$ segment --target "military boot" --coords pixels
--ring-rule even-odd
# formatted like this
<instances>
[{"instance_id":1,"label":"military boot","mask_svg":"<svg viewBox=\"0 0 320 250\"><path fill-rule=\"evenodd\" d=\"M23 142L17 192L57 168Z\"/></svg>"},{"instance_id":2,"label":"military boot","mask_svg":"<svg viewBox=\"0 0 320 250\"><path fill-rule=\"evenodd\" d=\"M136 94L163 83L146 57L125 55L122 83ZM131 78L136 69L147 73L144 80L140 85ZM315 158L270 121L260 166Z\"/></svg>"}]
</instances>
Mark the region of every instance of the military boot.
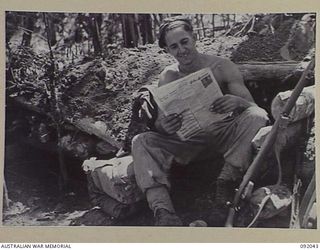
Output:
<instances>
[{"instance_id":1,"label":"military boot","mask_svg":"<svg viewBox=\"0 0 320 250\"><path fill-rule=\"evenodd\" d=\"M212 208L211 213L208 218L208 225L214 227L223 227L227 218L229 208L228 203L233 201L236 186L236 182L232 181L227 181L222 179L218 179L216 185L216 190L214 204Z\"/></svg>"},{"instance_id":2,"label":"military boot","mask_svg":"<svg viewBox=\"0 0 320 250\"><path fill-rule=\"evenodd\" d=\"M183 226L183 224L180 218L174 213L172 213L165 209L161 208L159 209L157 209L155 215L155 226Z\"/></svg>"}]
</instances>

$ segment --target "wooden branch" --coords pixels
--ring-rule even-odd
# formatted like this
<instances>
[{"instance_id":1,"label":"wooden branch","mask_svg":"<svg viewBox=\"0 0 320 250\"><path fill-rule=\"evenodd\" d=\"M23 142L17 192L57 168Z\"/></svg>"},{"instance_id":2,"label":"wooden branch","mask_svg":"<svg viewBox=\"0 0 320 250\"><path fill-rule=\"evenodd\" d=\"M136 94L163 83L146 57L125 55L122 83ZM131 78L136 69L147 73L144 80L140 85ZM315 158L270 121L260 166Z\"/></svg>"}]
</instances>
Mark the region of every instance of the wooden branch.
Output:
<instances>
[{"instance_id":1,"label":"wooden branch","mask_svg":"<svg viewBox=\"0 0 320 250\"><path fill-rule=\"evenodd\" d=\"M244 25L242 29L235 34L234 37L241 36L245 33L245 31L249 25L253 22L254 18L255 17L252 18Z\"/></svg>"},{"instance_id":2,"label":"wooden branch","mask_svg":"<svg viewBox=\"0 0 320 250\"><path fill-rule=\"evenodd\" d=\"M231 25L233 26L229 26L231 27L222 35L227 36L235 29L233 28L236 28L239 24L235 22Z\"/></svg>"},{"instance_id":3,"label":"wooden branch","mask_svg":"<svg viewBox=\"0 0 320 250\"><path fill-rule=\"evenodd\" d=\"M195 28L192 30L196 31L200 31L209 29L210 30L217 31L226 30L230 28L229 26L217 26L213 28L211 27Z\"/></svg>"},{"instance_id":4,"label":"wooden branch","mask_svg":"<svg viewBox=\"0 0 320 250\"><path fill-rule=\"evenodd\" d=\"M254 18L253 16L251 25L247 33L255 33L254 29L255 23L255 16Z\"/></svg>"}]
</instances>

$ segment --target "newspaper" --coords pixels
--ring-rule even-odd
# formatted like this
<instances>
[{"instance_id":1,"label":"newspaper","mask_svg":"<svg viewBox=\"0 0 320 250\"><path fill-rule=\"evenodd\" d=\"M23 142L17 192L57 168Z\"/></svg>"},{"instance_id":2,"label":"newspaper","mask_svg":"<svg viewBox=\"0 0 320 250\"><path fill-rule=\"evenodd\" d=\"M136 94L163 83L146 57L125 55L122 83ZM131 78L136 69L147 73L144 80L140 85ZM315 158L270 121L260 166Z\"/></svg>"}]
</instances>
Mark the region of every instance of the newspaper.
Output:
<instances>
[{"instance_id":1,"label":"newspaper","mask_svg":"<svg viewBox=\"0 0 320 250\"><path fill-rule=\"evenodd\" d=\"M182 125L177 134L181 140L187 140L194 136L206 131L207 127L216 122L221 120L230 115L230 113L226 114L220 114L211 112L209 109L212 103L218 98L223 96L220 88L209 67L203 69L153 90L152 93L155 101L162 112L166 116L174 113L182 115Z\"/></svg>"}]
</instances>

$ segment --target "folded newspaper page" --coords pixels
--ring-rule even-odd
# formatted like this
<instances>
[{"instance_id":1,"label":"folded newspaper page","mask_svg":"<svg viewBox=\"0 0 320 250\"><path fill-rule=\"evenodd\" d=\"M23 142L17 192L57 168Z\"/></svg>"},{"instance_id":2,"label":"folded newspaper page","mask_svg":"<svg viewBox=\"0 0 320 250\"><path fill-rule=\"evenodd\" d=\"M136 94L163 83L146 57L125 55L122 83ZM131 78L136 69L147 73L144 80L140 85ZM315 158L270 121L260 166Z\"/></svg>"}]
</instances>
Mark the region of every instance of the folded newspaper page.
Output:
<instances>
[{"instance_id":1,"label":"folded newspaper page","mask_svg":"<svg viewBox=\"0 0 320 250\"><path fill-rule=\"evenodd\" d=\"M160 87L152 90L153 97L159 108L166 116L174 113L182 115L182 125L180 129L177 133L181 140L187 140L200 133L205 132L207 127L211 124L223 119L231 114L221 114L210 112L209 109L211 105L215 100L223 95L220 88L209 67L201 70L184 77Z\"/></svg>"}]
</instances>

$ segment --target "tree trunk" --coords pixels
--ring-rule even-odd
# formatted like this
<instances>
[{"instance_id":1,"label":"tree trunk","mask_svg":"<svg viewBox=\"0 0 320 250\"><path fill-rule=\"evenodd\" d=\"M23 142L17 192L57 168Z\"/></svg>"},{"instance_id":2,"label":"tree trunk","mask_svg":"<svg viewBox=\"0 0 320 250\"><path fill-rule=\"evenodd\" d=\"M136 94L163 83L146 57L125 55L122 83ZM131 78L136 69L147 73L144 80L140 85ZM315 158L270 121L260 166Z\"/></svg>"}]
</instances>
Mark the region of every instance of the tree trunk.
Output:
<instances>
[{"instance_id":1,"label":"tree trunk","mask_svg":"<svg viewBox=\"0 0 320 250\"><path fill-rule=\"evenodd\" d=\"M161 18L160 19L160 23L157 16L157 14L153 14L154 21L155 25L156 28L156 26L159 27L160 26ZM161 14L158 15L161 16Z\"/></svg>"},{"instance_id":2,"label":"tree trunk","mask_svg":"<svg viewBox=\"0 0 320 250\"><path fill-rule=\"evenodd\" d=\"M204 23L203 18L203 14L200 14L200 20L203 32L203 37L206 37Z\"/></svg>"},{"instance_id":3,"label":"tree trunk","mask_svg":"<svg viewBox=\"0 0 320 250\"><path fill-rule=\"evenodd\" d=\"M134 14L127 15L129 16L129 27L132 38L133 43L133 47L137 47L138 45L139 38L139 34L137 24L136 19Z\"/></svg>"},{"instance_id":4,"label":"tree trunk","mask_svg":"<svg viewBox=\"0 0 320 250\"><path fill-rule=\"evenodd\" d=\"M134 14L133 17L134 17L133 24L133 28L136 39L136 48L140 43L141 45L141 39L142 35L141 28L139 24L139 14Z\"/></svg>"},{"instance_id":5,"label":"tree trunk","mask_svg":"<svg viewBox=\"0 0 320 250\"><path fill-rule=\"evenodd\" d=\"M49 28L49 37L51 46L53 46L57 43L56 34L56 26L55 26L52 14L48 14Z\"/></svg>"},{"instance_id":6,"label":"tree trunk","mask_svg":"<svg viewBox=\"0 0 320 250\"><path fill-rule=\"evenodd\" d=\"M144 44L148 43L152 43L154 42L152 30L152 22L150 14L141 14L137 17L139 18L139 22L140 30L142 38L142 43Z\"/></svg>"},{"instance_id":7,"label":"tree trunk","mask_svg":"<svg viewBox=\"0 0 320 250\"><path fill-rule=\"evenodd\" d=\"M127 34L126 18L125 14L120 14L121 16L121 26L122 30L123 44L124 47L129 47L128 44L129 44Z\"/></svg>"},{"instance_id":8,"label":"tree trunk","mask_svg":"<svg viewBox=\"0 0 320 250\"><path fill-rule=\"evenodd\" d=\"M157 30L160 26L160 23L157 17L157 14L153 14L154 25L153 30L154 34L153 32L154 36L154 39L157 35Z\"/></svg>"},{"instance_id":9,"label":"tree trunk","mask_svg":"<svg viewBox=\"0 0 320 250\"><path fill-rule=\"evenodd\" d=\"M115 25L117 25L116 22L116 14L109 14L108 17L106 31L107 29L106 39L106 43L108 44L112 44L114 43L113 39L115 35L114 28Z\"/></svg>"},{"instance_id":10,"label":"tree trunk","mask_svg":"<svg viewBox=\"0 0 320 250\"><path fill-rule=\"evenodd\" d=\"M160 23L162 23L162 22L164 18L163 14L159 14Z\"/></svg>"},{"instance_id":11,"label":"tree trunk","mask_svg":"<svg viewBox=\"0 0 320 250\"><path fill-rule=\"evenodd\" d=\"M230 15L228 14L226 16L227 22L227 26L229 29L230 25Z\"/></svg>"},{"instance_id":12,"label":"tree trunk","mask_svg":"<svg viewBox=\"0 0 320 250\"><path fill-rule=\"evenodd\" d=\"M102 18L101 14L89 14L89 22L88 22L91 33L94 49L94 53L96 56L102 54L101 37L100 33L101 23Z\"/></svg>"},{"instance_id":13,"label":"tree trunk","mask_svg":"<svg viewBox=\"0 0 320 250\"><path fill-rule=\"evenodd\" d=\"M212 34L214 38L215 35L215 14L212 14Z\"/></svg>"},{"instance_id":14,"label":"tree trunk","mask_svg":"<svg viewBox=\"0 0 320 250\"><path fill-rule=\"evenodd\" d=\"M27 14L23 17L25 20L23 27L24 25L24 31L21 44L23 46L30 46L31 43L32 35L34 28L34 15L32 14Z\"/></svg>"},{"instance_id":15,"label":"tree trunk","mask_svg":"<svg viewBox=\"0 0 320 250\"><path fill-rule=\"evenodd\" d=\"M134 15L132 14L122 14L122 29L124 42L124 46L128 48L136 47L138 44L138 40L136 35L138 31L137 28L137 26L135 22Z\"/></svg>"},{"instance_id":16,"label":"tree trunk","mask_svg":"<svg viewBox=\"0 0 320 250\"><path fill-rule=\"evenodd\" d=\"M50 35L52 31L50 29L50 23L45 13L43 14L47 36L47 41L49 49L50 55L50 65L46 72L50 80L46 84L46 88L49 90L50 94L47 98L50 104L50 112L52 116L52 120L54 123L56 128L58 143L60 142L61 138L61 133L62 119L63 119L60 107L61 103L61 100L57 99L57 89L59 89L55 77L56 70L55 67L55 61L52 49ZM60 174L59 179L62 182L59 182L60 190L66 188L69 183L69 179L67 171L64 160L64 156L58 145L58 154Z\"/></svg>"},{"instance_id":17,"label":"tree trunk","mask_svg":"<svg viewBox=\"0 0 320 250\"><path fill-rule=\"evenodd\" d=\"M220 15L222 16L223 25L225 28L226 24L226 19L224 14Z\"/></svg>"},{"instance_id":18,"label":"tree trunk","mask_svg":"<svg viewBox=\"0 0 320 250\"><path fill-rule=\"evenodd\" d=\"M196 24L198 37L199 39L201 37L200 28L200 26L198 14L195 15L196 20Z\"/></svg>"}]
</instances>

